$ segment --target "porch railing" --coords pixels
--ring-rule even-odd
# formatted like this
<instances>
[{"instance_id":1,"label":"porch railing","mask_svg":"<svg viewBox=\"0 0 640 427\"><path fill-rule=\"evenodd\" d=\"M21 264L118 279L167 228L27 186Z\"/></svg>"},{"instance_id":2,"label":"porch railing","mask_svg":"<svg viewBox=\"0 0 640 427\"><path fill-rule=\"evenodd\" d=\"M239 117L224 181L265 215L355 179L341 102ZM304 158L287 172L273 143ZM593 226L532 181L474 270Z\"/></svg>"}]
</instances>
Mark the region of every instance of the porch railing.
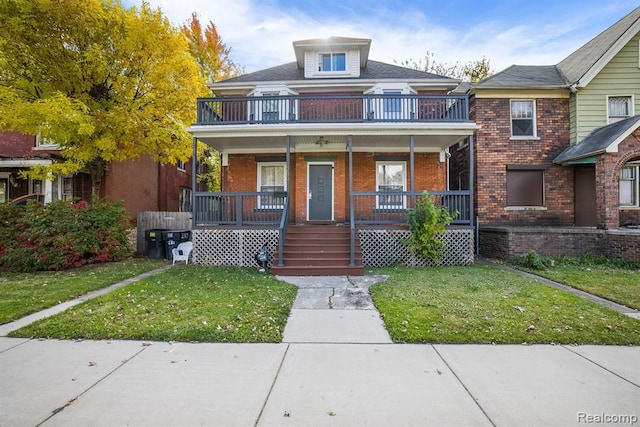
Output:
<instances>
[{"instance_id":1,"label":"porch railing","mask_svg":"<svg viewBox=\"0 0 640 427\"><path fill-rule=\"evenodd\" d=\"M285 198L283 211L281 216L281 220L279 226L278 254L278 266L284 266L284 243L286 235L286 228L288 224L289 220L289 202L290 198L287 196Z\"/></svg>"},{"instance_id":2,"label":"porch railing","mask_svg":"<svg viewBox=\"0 0 640 427\"><path fill-rule=\"evenodd\" d=\"M195 203L193 215L194 228L204 228L212 226L234 228L252 227L269 228L278 228L282 221L283 212L288 204L287 192L219 192L215 193L205 192L197 192L195 196Z\"/></svg>"},{"instance_id":3,"label":"porch railing","mask_svg":"<svg viewBox=\"0 0 640 427\"><path fill-rule=\"evenodd\" d=\"M357 226L373 227L381 225L394 226L407 226L407 209L415 206L415 201L422 197L422 192L397 191L377 192L352 192L351 210L354 216L353 223ZM471 225L471 214L470 209L471 191L428 191L436 206L446 206L451 214L457 212L451 224L458 225Z\"/></svg>"},{"instance_id":4,"label":"porch railing","mask_svg":"<svg viewBox=\"0 0 640 427\"><path fill-rule=\"evenodd\" d=\"M469 120L468 96L464 95L371 94L351 95L328 95L285 95L242 97L201 98L197 100L197 125L258 124L297 123L338 123L351 122L355 123L374 122L461 122Z\"/></svg>"}]
</instances>

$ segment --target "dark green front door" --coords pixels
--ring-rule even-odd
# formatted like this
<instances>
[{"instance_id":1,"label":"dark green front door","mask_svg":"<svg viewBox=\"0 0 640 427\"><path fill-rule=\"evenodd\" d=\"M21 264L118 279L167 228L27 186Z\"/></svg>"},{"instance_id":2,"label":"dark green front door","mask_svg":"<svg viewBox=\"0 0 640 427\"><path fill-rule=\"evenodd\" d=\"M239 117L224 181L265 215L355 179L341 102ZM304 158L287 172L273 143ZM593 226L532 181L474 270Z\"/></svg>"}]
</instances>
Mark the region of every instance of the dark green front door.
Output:
<instances>
[{"instance_id":1,"label":"dark green front door","mask_svg":"<svg viewBox=\"0 0 640 427\"><path fill-rule=\"evenodd\" d=\"M333 192L332 172L333 166L321 164L322 165L309 165L308 211L308 220L313 221L332 221L333 202L332 198Z\"/></svg>"}]
</instances>

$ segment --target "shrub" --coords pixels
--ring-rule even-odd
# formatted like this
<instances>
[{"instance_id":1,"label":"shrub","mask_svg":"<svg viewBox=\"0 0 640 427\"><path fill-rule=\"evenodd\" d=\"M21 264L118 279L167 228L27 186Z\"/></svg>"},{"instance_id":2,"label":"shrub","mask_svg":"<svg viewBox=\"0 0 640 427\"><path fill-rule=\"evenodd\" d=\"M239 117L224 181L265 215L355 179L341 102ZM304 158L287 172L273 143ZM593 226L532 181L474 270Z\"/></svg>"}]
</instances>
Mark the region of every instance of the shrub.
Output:
<instances>
[{"instance_id":1,"label":"shrub","mask_svg":"<svg viewBox=\"0 0 640 427\"><path fill-rule=\"evenodd\" d=\"M513 262L516 264L528 268L536 270L546 270L551 267L553 267L555 263L553 258L548 256L542 256L534 251L530 251L521 255Z\"/></svg>"},{"instance_id":2,"label":"shrub","mask_svg":"<svg viewBox=\"0 0 640 427\"><path fill-rule=\"evenodd\" d=\"M425 258L429 259L435 262L441 262L444 243L442 236L446 230L446 226L452 222L457 213L451 214L446 206L436 207L431 197L425 190L417 200L415 207L407 210L407 215L411 236L407 243L410 250Z\"/></svg>"},{"instance_id":3,"label":"shrub","mask_svg":"<svg viewBox=\"0 0 640 427\"><path fill-rule=\"evenodd\" d=\"M131 255L127 244L126 230L128 226L126 213L122 203L112 203L97 201L91 205L81 202L74 204L62 201L55 201L46 205L29 204L25 207L0 206L0 221L2 228L0 235L0 269L16 271L60 270L92 263L121 260Z\"/></svg>"}]
</instances>

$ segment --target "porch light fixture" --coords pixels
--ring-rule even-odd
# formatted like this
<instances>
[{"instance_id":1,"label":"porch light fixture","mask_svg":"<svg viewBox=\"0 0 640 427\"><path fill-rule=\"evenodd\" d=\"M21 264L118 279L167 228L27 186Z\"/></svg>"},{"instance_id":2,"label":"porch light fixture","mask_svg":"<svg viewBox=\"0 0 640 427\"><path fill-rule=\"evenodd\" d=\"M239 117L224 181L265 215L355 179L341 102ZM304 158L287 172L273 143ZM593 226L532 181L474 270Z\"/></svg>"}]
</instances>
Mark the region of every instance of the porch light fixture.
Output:
<instances>
[{"instance_id":1,"label":"porch light fixture","mask_svg":"<svg viewBox=\"0 0 640 427\"><path fill-rule=\"evenodd\" d=\"M322 136L321 136L313 142L315 144L321 147L331 142Z\"/></svg>"}]
</instances>

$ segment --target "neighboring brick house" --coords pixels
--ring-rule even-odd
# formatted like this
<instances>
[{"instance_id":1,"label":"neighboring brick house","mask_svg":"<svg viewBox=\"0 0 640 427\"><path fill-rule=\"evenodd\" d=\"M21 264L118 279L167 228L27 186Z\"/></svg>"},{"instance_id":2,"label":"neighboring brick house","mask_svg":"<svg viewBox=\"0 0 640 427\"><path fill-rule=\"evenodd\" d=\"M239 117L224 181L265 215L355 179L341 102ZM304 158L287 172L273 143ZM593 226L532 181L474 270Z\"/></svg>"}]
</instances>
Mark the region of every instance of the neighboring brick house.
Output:
<instances>
[{"instance_id":1,"label":"neighboring brick house","mask_svg":"<svg viewBox=\"0 0 640 427\"><path fill-rule=\"evenodd\" d=\"M176 165L166 165L152 161L148 156L144 156L138 161L110 163L103 179L99 195L113 201L123 200L130 219L135 222L138 211L191 211L192 184L190 163ZM20 172L34 165L47 165L61 157L57 146L41 141L36 137L14 132L0 133L0 202L9 201L28 194L38 194L45 203L54 200L91 200L91 179L88 173L78 173L72 176L57 176L51 181L43 181L20 177Z\"/></svg>"},{"instance_id":2,"label":"neighboring brick house","mask_svg":"<svg viewBox=\"0 0 640 427\"><path fill-rule=\"evenodd\" d=\"M470 90L472 117L480 127L475 136L475 204L480 232L480 251L491 256L510 257L531 249L555 255L578 255L585 251L606 254L612 234L601 230L618 230L620 226L640 224L639 183L640 151L638 146L640 101L640 6L557 64L549 66L528 66L514 65L472 86ZM532 226L556 227L556 230L533 230ZM640 260L640 252L637 248L632 258ZM529 227L519 229L520 237L515 237L516 227ZM565 227L561 238L558 227Z\"/></svg>"},{"instance_id":3,"label":"neighboring brick house","mask_svg":"<svg viewBox=\"0 0 640 427\"><path fill-rule=\"evenodd\" d=\"M371 60L368 56L371 39L334 37L329 39L300 40L293 43L296 61L212 84L211 89L216 98L198 99L198 122L189 129L194 137L220 152L222 161L222 193L196 193L194 216L194 258L196 263L254 265L254 253L265 243L271 255L277 252L273 270L281 274L362 274L362 266L408 261L400 243L404 234L394 234L388 229L406 226L406 212L423 190L431 191L437 202L459 211L457 224L465 227L461 253L466 263L473 255L470 191L448 192L448 148L470 136L477 127L468 117L468 96L449 93L459 84L458 80ZM311 240L319 245L307 247Z\"/></svg>"}]
</instances>

